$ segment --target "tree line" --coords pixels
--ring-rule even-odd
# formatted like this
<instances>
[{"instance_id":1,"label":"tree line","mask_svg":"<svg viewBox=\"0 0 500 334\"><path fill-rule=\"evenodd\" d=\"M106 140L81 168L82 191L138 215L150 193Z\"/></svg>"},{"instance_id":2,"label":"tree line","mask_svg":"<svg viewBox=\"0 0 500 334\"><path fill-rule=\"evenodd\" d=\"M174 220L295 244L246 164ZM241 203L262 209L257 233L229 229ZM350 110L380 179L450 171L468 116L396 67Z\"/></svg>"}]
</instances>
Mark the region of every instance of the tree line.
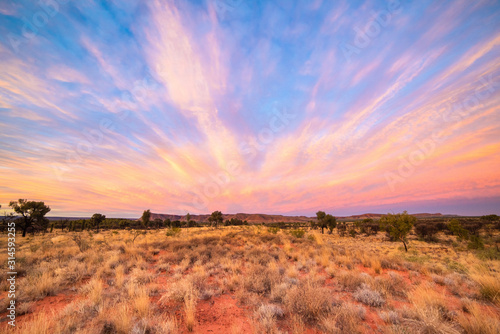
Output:
<instances>
[{"instance_id":1,"label":"tree line","mask_svg":"<svg viewBox=\"0 0 500 334\"><path fill-rule=\"evenodd\" d=\"M8 214L5 212L0 224L0 231L6 231L9 222L15 221L16 225L16 229L22 231L22 236L25 237L27 233L41 233L52 232L59 229L62 231L72 231L76 232L94 229L97 233L102 229L143 229L180 228L204 226L208 225L213 227L237 225L248 225L248 222L233 218L224 222L222 212L218 211L212 212L208 219L208 223L199 223L191 219L191 215L187 212L186 221L165 219L151 219L151 210L145 210L139 220L112 218L107 218L104 214L94 213L90 219L79 219L75 220L63 219L51 222L46 216L52 209L42 201L29 201L25 199L18 199L20 200L10 202L9 207L14 211Z\"/></svg>"},{"instance_id":2,"label":"tree line","mask_svg":"<svg viewBox=\"0 0 500 334\"><path fill-rule=\"evenodd\" d=\"M447 222L417 221L416 217L409 214L405 211L401 213L383 215L378 222L370 218L350 223L339 221L331 214L327 214L323 211L317 211L316 216L316 221L310 221L310 228L321 228L321 233L325 234L325 228L331 234L335 228L339 235L355 237L359 234L370 235L375 235L380 231L385 231L390 240L402 242L406 251L408 251L408 236L413 229L420 239L431 242L436 240L436 234L441 231L457 236L458 240L469 240L469 248L484 248L483 241L479 233L482 229L490 236L494 230L500 230L500 217L494 214L482 216L479 220L466 218L461 220L454 218ZM42 201L29 201L25 199L20 199L9 203L12 213L5 213L0 226L1 232L6 231L9 222L15 220L17 229L22 231L23 238L28 232L35 233L44 233L58 229L77 232L94 229L98 232L102 229L138 229L185 228L203 226L212 226L210 227L248 225L247 221L234 218L224 221L222 211L213 211L208 219L208 223L199 223L191 219L191 215L187 213L184 221L156 218L151 220L151 210L145 210L139 220L108 218L102 214L96 213L89 219L70 220L66 219L50 223L49 219L45 217L52 209ZM278 228L284 227L285 223L274 226Z\"/></svg>"}]
</instances>

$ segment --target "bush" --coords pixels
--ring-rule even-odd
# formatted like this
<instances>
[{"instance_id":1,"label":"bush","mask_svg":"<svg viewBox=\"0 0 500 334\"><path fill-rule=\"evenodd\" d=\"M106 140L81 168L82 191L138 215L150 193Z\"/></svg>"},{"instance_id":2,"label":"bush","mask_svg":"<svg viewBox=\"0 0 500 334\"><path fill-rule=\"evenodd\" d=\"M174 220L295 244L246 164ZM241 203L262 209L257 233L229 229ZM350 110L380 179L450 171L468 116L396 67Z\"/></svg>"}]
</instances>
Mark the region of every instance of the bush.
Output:
<instances>
[{"instance_id":1,"label":"bush","mask_svg":"<svg viewBox=\"0 0 500 334\"><path fill-rule=\"evenodd\" d=\"M420 223L415 225L415 231L419 238L420 238L426 241L437 241L436 234L437 234L439 230L436 224L430 223Z\"/></svg>"},{"instance_id":2,"label":"bush","mask_svg":"<svg viewBox=\"0 0 500 334\"><path fill-rule=\"evenodd\" d=\"M167 228L166 236L177 236L181 231L182 230L178 227L173 227L168 229Z\"/></svg>"},{"instance_id":3,"label":"bush","mask_svg":"<svg viewBox=\"0 0 500 334\"><path fill-rule=\"evenodd\" d=\"M468 223L463 225L464 229L468 231L470 235L479 235L479 232L482 228L483 227L481 223L477 222L473 222L475 223Z\"/></svg>"},{"instance_id":4,"label":"bush","mask_svg":"<svg viewBox=\"0 0 500 334\"><path fill-rule=\"evenodd\" d=\"M91 248L91 244L86 240L84 239L79 235L74 235L72 238L75 242L79 248L79 249L82 253L86 251Z\"/></svg>"},{"instance_id":5,"label":"bush","mask_svg":"<svg viewBox=\"0 0 500 334\"><path fill-rule=\"evenodd\" d=\"M260 265L254 265L248 269L247 275L244 278L243 286L247 291L262 294L268 294L271 292L271 288L275 285L281 283L281 276L278 270L273 270L267 267Z\"/></svg>"},{"instance_id":6,"label":"bush","mask_svg":"<svg viewBox=\"0 0 500 334\"><path fill-rule=\"evenodd\" d=\"M358 224L360 228L360 232L368 236L371 235L375 235L380 231L380 227L379 223L375 222L371 218L367 218L362 221L362 222Z\"/></svg>"},{"instance_id":7,"label":"bush","mask_svg":"<svg viewBox=\"0 0 500 334\"><path fill-rule=\"evenodd\" d=\"M486 260L500 260L500 251L495 248L491 247L489 247L482 250L480 251L476 254L479 259Z\"/></svg>"},{"instance_id":8,"label":"bush","mask_svg":"<svg viewBox=\"0 0 500 334\"><path fill-rule=\"evenodd\" d=\"M484 249L484 244L482 240L479 236L475 235L472 235L468 244L468 249Z\"/></svg>"},{"instance_id":9,"label":"bush","mask_svg":"<svg viewBox=\"0 0 500 334\"><path fill-rule=\"evenodd\" d=\"M459 241L464 240L468 240L469 236L469 232L465 229L463 227L461 223L456 219L452 219L448 224L447 226L450 231L453 235L457 236L457 237Z\"/></svg>"},{"instance_id":10,"label":"bush","mask_svg":"<svg viewBox=\"0 0 500 334\"><path fill-rule=\"evenodd\" d=\"M305 231L302 229L294 229L296 230L292 230L291 229L290 234L293 236L297 238L303 238L305 234Z\"/></svg>"},{"instance_id":11,"label":"bush","mask_svg":"<svg viewBox=\"0 0 500 334\"><path fill-rule=\"evenodd\" d=\"M344 237L347 232L347 226L346 222L339 222L337 226L337 228L338 232L341 237Z\"/></svg>"},{"instance_id":12,"label":"bush","mask_svg":"<svg viewBox=\"0 0 500 334\"><path fill-rule=\"evenodd\" d=\"M328 289L314 286L309 283L303 283L290 289L285 297L285 305L290 313L300 316L305 321L317 321L326 316L332 311L332 303L330 297L331 293Z\"/></svg>"},{"instance_id":13,"label":"bush","mask_svg":"<svg viewBox=\"0 0 500 334\"><path fill-rule=\"evenodd\" d=\"M367 305L375 307L379 307L385 304L385 300L384 299L379 292L371 290L366 284L363 284L353 295L353 296L357 301Z\"/></svg>"},{"instance_id":14,"label":"bush","mask_svg":"<svg viewBox=\"0 0 500 334\"><path fill-rule=\"evenodd\" d=\"M280 231L280 228L278 227L269 227L268 230L269 233L276 234Z\"/></svg>"}]
</instances>

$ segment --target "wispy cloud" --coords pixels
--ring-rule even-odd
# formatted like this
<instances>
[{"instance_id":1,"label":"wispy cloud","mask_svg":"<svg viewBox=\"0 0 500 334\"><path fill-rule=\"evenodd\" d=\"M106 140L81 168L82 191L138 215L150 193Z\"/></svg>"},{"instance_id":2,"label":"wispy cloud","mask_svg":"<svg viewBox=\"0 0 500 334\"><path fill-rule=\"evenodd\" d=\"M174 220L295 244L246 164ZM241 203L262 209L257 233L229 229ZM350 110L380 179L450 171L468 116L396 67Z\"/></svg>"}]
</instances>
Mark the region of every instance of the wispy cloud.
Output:
<instances>
[{"instance_id":1,"label":"wispy cloud","mask_svg":"<svg viewBox=\"0 0 500 334\"><path fill-rule=\"evenodd\" d=\"M411 211L431 211L433 201L451 209L458 203L457 213L476 213L488 210L500 197L500 135L500 64L500 8L496 1L435 3L401 1L396 12L383 1L359 3L326 1L267 3L239 1L222 13L212 1L158 1L74 2L59 5L53 16L42 6L33 6L26 2L0 5L0 204L22 197L44 200L53 208L52 214L83 214L101 212L119 216L137 216L144 208L165 212L208 212L212 210L311 214L319 208L341 214L365 211L400 210L404 202ZM358 34L376 24L381 25L368 42L347 60L341 46L355 41ZM39 27L31 18L44 12L48 21ZM25 17L37 31L26 38L26 22ZM386 10L390 15L383 25L376 18ZM397 170L407 160L407 174ZM21 41L13 48L12 35Z\"/></svg>"}]
</instances>

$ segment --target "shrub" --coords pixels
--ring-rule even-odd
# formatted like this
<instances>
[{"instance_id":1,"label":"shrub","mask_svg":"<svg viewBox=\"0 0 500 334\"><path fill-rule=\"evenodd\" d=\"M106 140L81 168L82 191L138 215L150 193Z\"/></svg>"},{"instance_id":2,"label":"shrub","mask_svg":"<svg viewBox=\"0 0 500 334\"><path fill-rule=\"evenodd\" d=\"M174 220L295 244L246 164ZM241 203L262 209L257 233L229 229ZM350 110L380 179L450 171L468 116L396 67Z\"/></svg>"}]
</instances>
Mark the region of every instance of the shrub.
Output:
<instances>
[{"instance_id":1,"label":"shrub","mask_svg":"<svg viewBox=\"0 0 500 334\"><path fill-rule=\"evenodd\" d=\"M477 223L468 223L463 225L464 229L468 231L470 235L479 235L479 232L482 228L483 227L481 223L475 222Z\"/></svg>"},{"instance_id":2,"label":"shrub","mask_svg":"<svg viewBox=\"0 0 500 334\"><path fill-rule=\"evenodd\" d=\"M293 229L295 230L291 230L290 233L293 236L297 238L303 238L305 234L305 230L301 229Z\"/></svg>"},{"instance_id":3,"label":"shrub","mask_svg":"<svg viewBox=\"0 0 500 334\"><path fill-rule=\"evenodd\" d=\"M278 227L269 227L268 230L269 233L276 234L280 231L280 228Z\"/></svg>"},{"instance_id":4,"label":"shrub","mask_svg":"<svg viewBox=\"0 0 500 334\"><path fill-rule=\"evenodd\" d=\"M91 248L91 244L86 240L84 239L79 235L74 235L72 238L75 242L79 248L79 249L82 253L86 251Z\"/></svg>"},{"instance_id":5,"label":"shrub","mask_svg":"<svg viewBox=\"0 0 500 334\"><path fill-rule=\"evenodd\" d=\"M354 298L358 301L364 304L375 307L379 307L385 304L385 300L384 299L379 292L371 290L366 284L363 284L353 295Z\"/></svg>"},{"instance_id":6,"label":"shrub","mask_svg":"<svg viewBox=\"0 0 500 334\"><path fill-rule=\"evenodd\" d=\"M321 322L321 326L324 332L329 333L360 333L358 326L361 320L364 320L366 316L366 310L361 306L356 305L351 303L345 303L334 308L331 315L322 319Z\"/></svg>"},{"instance_id":7,"label":"shrub","mask_svg":"<svg viewBox=\"0 0 500 334\"><path fill-rule=\"evenodd\" d=\"M344 272L339 275L338 276L338 280L339 282L345 289L353 291L360 287L364 282L365 284L365 278L355 272Z\"/></svg>"},{"instance_id":8,"label":"shrub","mask_svg":"<svg viewBox=\"0 0 500 334\"><path fill-rule=\"evenodd\" d=\"M277 329L276 320L279 318L283 317L284 313L281 307L276 305L268 304L262 304L256 312L256 316L259 322L262 327L262 332L271 334L272 333L279 333Z\"/></svg>"},{"instance_id":9,"label":"shrub","mask_svg":"<svg viewBox=\"0 0 500 334\"><path fill-rule=\"evenodd\" d=\"M456 219L452 219L448 224L448 228L452 233L453 235L457 236L457 237L459 241L464 240L468 240L469 236L469 232L465 229L463 227L461 223Z\"/></svg>"},{"instance_id":10,"label":"shrub","mask_svg":"<svg viewBox=\"0 0 500 334\"><path fill-rule=\"evenodd\" d=\"M300 316L303 321L317 321L326 316L332 311L331 293L328 289L315 286L308 282L303 282L300 284L290 289L285 298L285 304L288 311L293 314Z\"/></svg>"},{"instance_id":11,"label":"shrub","mask_svg":"<svg viewBox=\"0 0 500 334\"><path fill-rule=\"evenodd\" d=\"M379 232L380 228L380 225L376 222L374 222L372 218L367 218L360 222L356 224L360 227L360 232L363 233L368 236L371 235L375 235Z\"/></svg>"},{"instance_id":12,"label":"shrub","mask_svg":"<svg viewBox=\"0 0 500 334\"><path fill-rule=\"evenodd\" d=\"M467 249L484 249L484 244L481 238L481 237L478 236L473 234L473 235L470 236L470 240L467 247L469 248Z\"/></svg>"},{"instance_id":13,"label":"shrub","mask_svg":"<svg viewBox=\"0 0 500 334\"><path fill-rule=\"evenodd\" d=\"M178 235L179 233L180 235L181 229L182 228L177 227L173 227L168 229L167 228L166 236L170 236L174 237Z\"/></svg>"},{"instance_id":14,"label":"shrub","mask_svg":"<svg viewBox=\"0 0 500 334\"><path fill-rule=\"evenodd\" d=\"M280 274L278 270L273 270L267 267L260 265L255 265L250 268L244 278L244 288L248 291L258 293L264 293L266 294L271 292L271 288L276 284L279 284L281 280Z\"/></svg>"},{"instance_id":15,"label":"shrub","mask_svg":"<svg viewBox=\"0 0 500 334\"><path fill-rule=\"evenodd\" d=\"M437 241L436 235L438 231L438 227L435 224L431 223L420 223L415 225L415 231L418 236L422 239L426 241Z\"/></svg>"},{"instance_id":16,"label":"shrub","mask_svg":"<svg viewBox=\"0 0 500 334\"><path fill-rule=\"evenodd\" d=\"M284 316L284 312L282 308L280 306L272 304L263 304L257 309L257 314L259 318L271 318L278 319L283 317Z\"/></svg>"},{"instance_id":17,"label":"shrub","mask_svg":"<svg viewBox=\"0 0 500 334\"><path fill-rule=\"evenodd\" d=\"M380 318L385 322L391 324L398 325L401 321L400 317L398 313L394 311L392 311L384 312L384 311L379 313Z\"/></svg>"}]
</instances>

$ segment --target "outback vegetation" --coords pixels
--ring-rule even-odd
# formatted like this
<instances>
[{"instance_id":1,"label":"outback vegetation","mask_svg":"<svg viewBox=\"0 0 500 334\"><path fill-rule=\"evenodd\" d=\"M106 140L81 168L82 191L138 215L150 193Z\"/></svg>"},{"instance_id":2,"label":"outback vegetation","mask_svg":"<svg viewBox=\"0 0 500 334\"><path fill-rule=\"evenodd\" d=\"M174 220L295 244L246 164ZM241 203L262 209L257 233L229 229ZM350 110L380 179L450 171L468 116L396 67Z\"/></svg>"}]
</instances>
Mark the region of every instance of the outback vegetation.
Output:
<instances>
[{"instance_id":1,"label":"outback vegetation","mask_svg":"<svg viewBox=\"0 0 500 334\"><path fill-rule=\"evenodd\" d=\"M295 224L249 225L237 220L223 222L223 215L218 210L210 216L209 225L195 223L189 215L183 223L150 220L151 214L148 209L134 227L111 229L104 215L95 214L90 221L34 229L24 238L18 238L17 263L19 277L17 291L18 328L14 330L2 323L1 332L38 333L388 333L498 333L500 326L500 262L498 217L439 219L418 219L405 213L385 216L379 220L338 221L332 216L318 211L316 222L300 226ZM1 309L6 310L7 277L1 276ZM7 255L1 253L2 275L6 273ZM20 216L20 232L25 233L24 216ZM5 238L1 238L1 247L6 248ZM17 219L7 215L4 220Z\"/></svg>"}]
</instances>

